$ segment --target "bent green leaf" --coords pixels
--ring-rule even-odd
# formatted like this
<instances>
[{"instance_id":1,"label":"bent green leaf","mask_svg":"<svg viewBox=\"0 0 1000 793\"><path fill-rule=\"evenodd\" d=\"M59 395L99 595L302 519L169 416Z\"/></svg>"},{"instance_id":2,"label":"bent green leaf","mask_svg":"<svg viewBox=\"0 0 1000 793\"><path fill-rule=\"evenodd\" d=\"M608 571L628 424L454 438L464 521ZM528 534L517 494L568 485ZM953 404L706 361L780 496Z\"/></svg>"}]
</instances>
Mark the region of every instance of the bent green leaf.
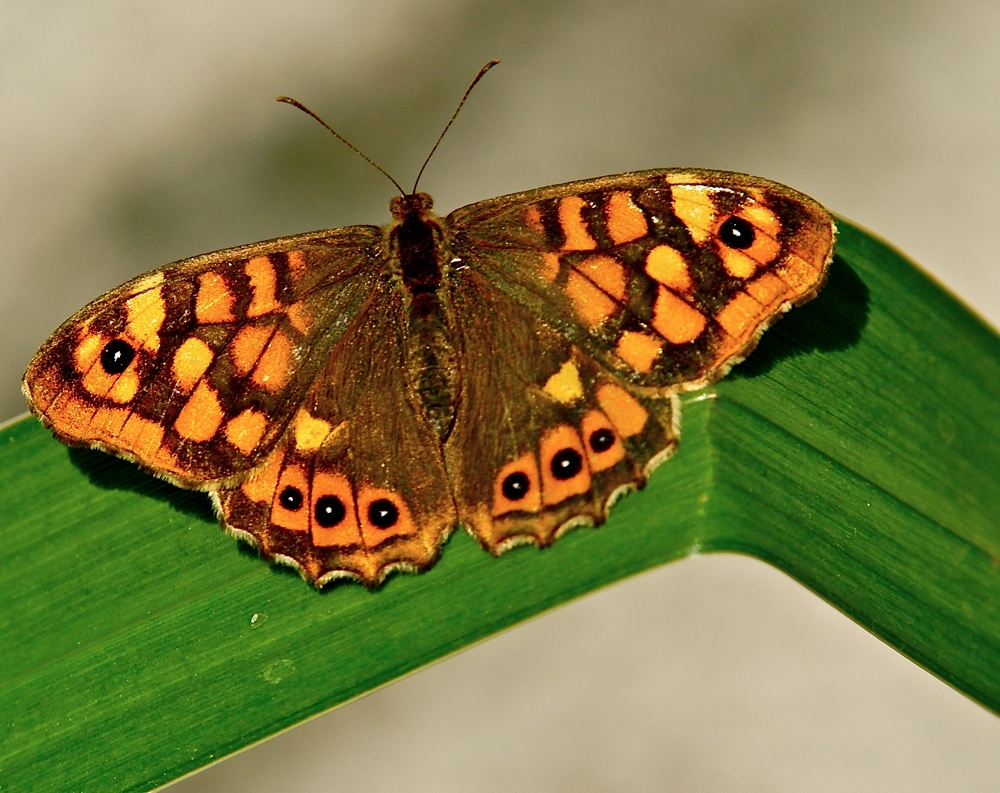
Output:
<instances>
[{"instance_id":1,"label":"bent green leaf","mask_svg":"<svg viewBox=\"0 0 1000 793\"><path fill-rule=\"evenodd\" d=\"M992 330L892 249L844 221L829 283L821 295L770 330L753 356L713 389L686 397L680 452L654 474L646 491L621 501L604 528L573 531L550 549L519 548L495 560L462 534L453 537L436 567L419 576L396 576L376 593L346 582L319 595L286 570L270 566L220 532L204 495L178 490L104 454L62 447L32 419L18 420L0 431L0 717L0 789L145 790L162 784L552 607L611 582L694 552L735 551L759 557L787 572L897 649L990 709L1000 712L1000 526L993 505L1000 502L1000 340Z\"/></svg>"}]
</instances>

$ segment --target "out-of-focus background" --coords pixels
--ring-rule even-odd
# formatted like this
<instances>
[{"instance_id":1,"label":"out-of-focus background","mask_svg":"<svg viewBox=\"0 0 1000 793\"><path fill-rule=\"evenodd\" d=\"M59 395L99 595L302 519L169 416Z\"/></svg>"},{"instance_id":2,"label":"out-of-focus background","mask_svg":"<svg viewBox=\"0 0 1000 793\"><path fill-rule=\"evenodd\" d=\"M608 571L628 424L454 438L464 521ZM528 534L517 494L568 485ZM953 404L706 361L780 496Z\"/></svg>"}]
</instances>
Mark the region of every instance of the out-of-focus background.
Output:
<instances>
[{"instance_id":1,"label":"out-of-focus background","mask_svg":"<svg viewBox=\"0 0 1000 793\"><path fill-rule=\"evenodd\" d=\"M277 94L295 95L407 185L470 79L490 57L505 61L479 86L421 182L443 210L510 191L632 169L692 165L752 172L791 184L898 245L995 325L1000 324L1000 269L996 250L1000 173L1000 5L986 1L716 0L709 2L409 2L286 0L282 3L175 0L161 3L6 2L0 5L0 328L0 419L24 411L17 384L31 353L58 324L88 300L141 271L199 252L317 228L387 221L390 183L303 115L271 101ZM995 788L1000 777L1000 721L884 646L803 588L759 562L736 557L704 557L671 565L579 601L179 782L173 792L389 789L421 790L980 791Z\"/></svg>"}]
</instances>

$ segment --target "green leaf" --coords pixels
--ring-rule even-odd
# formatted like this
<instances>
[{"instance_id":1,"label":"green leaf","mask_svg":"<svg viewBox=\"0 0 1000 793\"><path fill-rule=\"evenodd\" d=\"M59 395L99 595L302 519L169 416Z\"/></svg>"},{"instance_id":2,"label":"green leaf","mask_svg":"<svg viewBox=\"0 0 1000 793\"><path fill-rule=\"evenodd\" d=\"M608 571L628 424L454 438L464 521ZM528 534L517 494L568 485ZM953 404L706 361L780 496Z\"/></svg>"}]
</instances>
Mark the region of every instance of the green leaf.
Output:
<instances>
[{"instance_id":1,"label":"green leaf","mask_svg":"<svg viewBox=\"0 0 1000 793\"><path fill-rule=\"evenodd\" d=\"M286 570L269 566L219 531L204 495L177 490L101 453L64 448L30 418L0 429L0 600L0 790L145 790L166 782L556 605L626 576L695 552L731 550L757 556L783 569L877 635L989 709L1000 710L1000 527L993 508L1000 500L1000 338L894 250L844 222L829 284L817 300L794 312L768 333L757 352L720 385L686 399L681 451L654 474L645 493L624 499L604 528L573 531L550 549L521 548L494 560L464 534L454 535L437 566L424 575L395 577L374 594L348 582L319 595Z\"/></svg>"}]
</instances>

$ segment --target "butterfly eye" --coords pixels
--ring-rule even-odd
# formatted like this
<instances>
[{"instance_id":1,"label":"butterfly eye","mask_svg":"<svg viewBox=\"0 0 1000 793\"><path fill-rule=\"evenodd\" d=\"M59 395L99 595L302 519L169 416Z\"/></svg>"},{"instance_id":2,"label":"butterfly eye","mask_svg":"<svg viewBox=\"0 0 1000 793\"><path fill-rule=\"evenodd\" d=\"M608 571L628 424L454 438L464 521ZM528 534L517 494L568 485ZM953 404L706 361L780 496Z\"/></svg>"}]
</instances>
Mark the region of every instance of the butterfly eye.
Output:
<instances>
[{"instance_id":1,"label":"butterfly eye","mask_svg":"<svg viewBox=\"0 0 1000 793\"><path fill-rule=\"evenodd\" d=\"M320 497L316 502L315 507L315 520L322 528L330 528L339 524L343 521L346 515L346 509L342 500L336 496L329 495Z\"/></svg>"},{"instance_id":2,"label":"butterfly eye","mask_svg":"<svg viewBox=\"0 0 1000 793\"><path fill-rule=\"evenodd\" d=\"M511 501L518 501L522 499L527 495L530 488L530 481L528 475L519 471L509 474L503 481L501 486L504 497Z\"/></svg>"},{"instance_id":3,"label":"butterfly eye","mask_svg":"<svg viewBox=\"0 0 1000 793\"><path fill-rule=\"evenodd\" d=\"M105 372L110 375L122 374L134 360L136 352L134 348L123 340L117 339L106 344L100 355L101 364Z\"/></svg>"},{"instance_id":4,"label":"butterfly eye","mask_svg":"<svg viewBox=\"0 0 1000 793\"><path fill-rule=\"evenodd\" d=\"M286 486L279 495L279 503L286 509L292 511L296 511L300 509L303 503L303 494L299 489L292 486Z\"/></svg>"},{"instance_id":5,"label":"butterfly eye","mask_svg":"<svg viewBox=\"0 0 1000 793\"><path fill-rule=\"evenodd\" d=\"M373 501L370 505L368 511L368 517L371 524L380 529L387 529L396 524L399 519L399 509L390 501L384 498Z\"/></svg>"},{"instance_id":6,"label":"butterfly eye","mask_svg":"<svg viewBox=\"0 0 1000 793\"><path fill-rule=\"evenodd\" d=\"M733 216L726 220L721 226L718 233L719 237L724 244L731 248L742 250L749 248L755 241L755 231L753 226L743 218Z\"/></svg>"},{"instance_id":7,"label":"butterfly eye","mask_svg":"<svg viewBox=\"0 0 1000 793\"><path fill-rule=\"evenodd\" d=\"M610 449L615 444L615 437L613 432L606 428L602 428L594 431L589 438L589 443L592 450L597 453L601 453Z\"/></svg>"},{"instance_id":8,"label":"butterfly eye","mask_svg":"<svg viewBox=\"0 0 1000 793\"><path fill-rule=\"evenodd\" d=\"M551 463L551 470L552 474L556 479L565 481L574 477L582 471L582 457L575 449L569 448L564 448L557 452L553 457Z\"/></svg>"}]
</instances>

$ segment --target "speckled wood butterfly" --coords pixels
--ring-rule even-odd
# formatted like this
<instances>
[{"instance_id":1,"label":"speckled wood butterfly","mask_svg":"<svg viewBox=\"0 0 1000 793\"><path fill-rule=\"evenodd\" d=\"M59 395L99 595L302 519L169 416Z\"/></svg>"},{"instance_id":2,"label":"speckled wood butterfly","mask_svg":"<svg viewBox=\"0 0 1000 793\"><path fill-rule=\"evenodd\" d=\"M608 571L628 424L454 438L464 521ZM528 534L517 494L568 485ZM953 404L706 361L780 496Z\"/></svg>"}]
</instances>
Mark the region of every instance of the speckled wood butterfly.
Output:
<instances>
[{"instance_id":1,"label":"speckled wood butterfly","mask_svg":"<svg viewBox=\"0 0 1000 793\"><path fill-rule=\"evenodd\" d=\"M828 212L808 196L761 178L720 171L672 169L627 173L532 190L475 203L440 218L426 193L401 194L392 200L390 224L324 230L210 253L155 269L99 297L63 324L32 359L22 383L31 409L65 443L99 448L130 460L180 486L208 491L226 529L256 546L265 558L293 565L317 587L342 576L376 586L393 569L421 570L433 565L448 534L461 525L494 555L522 542L546 547L572 525L601 523L618 495L643 486L651 470L675 449L678 437L678 392L704 387L747 355L765 328L787 309L813 298L825 280L836 228Z\"/></svg>"}]
</instances>

